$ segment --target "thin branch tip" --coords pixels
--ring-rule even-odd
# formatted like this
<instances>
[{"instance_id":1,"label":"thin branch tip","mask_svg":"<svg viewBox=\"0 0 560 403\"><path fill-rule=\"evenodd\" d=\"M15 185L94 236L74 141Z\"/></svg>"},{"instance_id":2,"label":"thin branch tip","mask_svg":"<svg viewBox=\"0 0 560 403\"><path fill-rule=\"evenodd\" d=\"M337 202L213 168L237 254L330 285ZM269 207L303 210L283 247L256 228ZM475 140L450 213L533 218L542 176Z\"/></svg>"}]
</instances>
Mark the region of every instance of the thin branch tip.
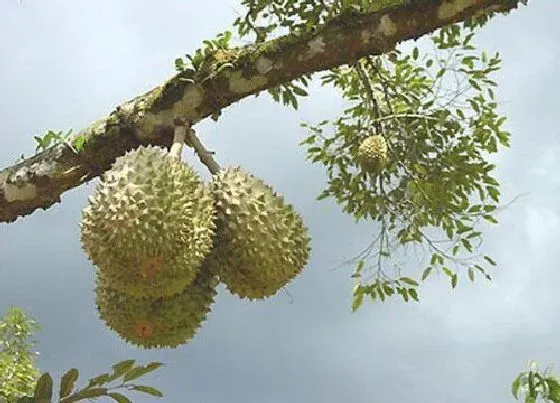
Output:
<instances>
[{"instance_id":1,"label":"thin branch tip","mask_svg":"<svg viewBox=\"0 0 560 403\"><path fill-rule=\"evenodd\" d=\"M192 147L202 163L208 168L209 172L213 175L217 174L221 169L220 165L216 161L213 157L215 152L207 150L197 136L193 128L191 127L188 128L186 142Z\"/></svg>"}]
</instances>

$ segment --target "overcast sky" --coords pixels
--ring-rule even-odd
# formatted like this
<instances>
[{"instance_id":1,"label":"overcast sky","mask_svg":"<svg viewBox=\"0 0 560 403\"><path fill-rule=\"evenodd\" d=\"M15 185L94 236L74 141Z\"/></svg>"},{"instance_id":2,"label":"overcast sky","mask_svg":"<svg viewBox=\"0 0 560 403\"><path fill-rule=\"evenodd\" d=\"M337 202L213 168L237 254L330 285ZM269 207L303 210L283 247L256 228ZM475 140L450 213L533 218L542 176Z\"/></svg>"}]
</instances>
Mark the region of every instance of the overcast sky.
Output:
<instances>
[{"instance_id":1,"label":"overcast sky","mask_svg":"<svg viewBox=\"0 0 560 403\"><path fill-rule=\"evenodd\" d=\"M282 292L264 302L246 302L230 295L222 287L209 319L192 342L176 350L143 350L128 346L99 320L94 306L93 271L80 247L78 225L80 214L96 181L63 194L62 204L0 227L0 312L13 303L26 309L44 326L39 335L41 368L59 378L62 372L76 365L86 378L102 372L119 360L133 358L145 363L153 359L168 364L146 380L165 392L165 402L221 403L466 402L512 403L509 384L530 358L560 367L559 261L560 193L558 118L560 82L557 72L560 61L560 1L532 0L530 5L506 17L496 18L478 37L478 44L491 52L499 50L505 65L498 77L501 108L513 135L511 148L496 158L505 202L525 192L529 193L499 215L500 224L485 230L484 250L499 261L492 281L463 282L453 291L444 277L435 277L421 289L421 303L406 304L397 299L384 303L366 303L359 312L351 314L351 268L332 269L344 258L351 258L367 244L375 225L356 225L334 203L314 200L326 180L322 167L309 165L297 143L307 134L298 125L303 120L315 122L341 114L342 102L334 91L316 88L296 112L273 102L268 95L247 99L225 110L218 123L204 122L197 126L199 135L223 165L241 164L281 192L304 216L313 238L312 260L302 275L288 287L291 297ZM0 167L10 166L21 153L32 154L35 136L49 129L80 129L111 111L116 105L154 87L173 74L173 59L199 47L201 42L228 28L241 9L234 0L179 1L113 0L0 0ZM195 157L186 152L186 159L201 168ZM134 402L149 402L158 400L139 397Z\"/></svg>"}]
</instances>

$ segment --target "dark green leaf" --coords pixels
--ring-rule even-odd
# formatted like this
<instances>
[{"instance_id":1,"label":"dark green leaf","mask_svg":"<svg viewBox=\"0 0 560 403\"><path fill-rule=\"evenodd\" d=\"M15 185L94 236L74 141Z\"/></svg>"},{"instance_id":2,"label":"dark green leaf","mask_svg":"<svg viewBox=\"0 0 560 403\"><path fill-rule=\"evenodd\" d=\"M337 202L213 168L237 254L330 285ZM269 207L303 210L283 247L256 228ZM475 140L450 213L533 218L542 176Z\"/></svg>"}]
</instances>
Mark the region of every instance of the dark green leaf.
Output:
<instances>
[{"instance_id":1,"label":"dark green leaf","mask_svg":"<svg viewBox=\"0 0 560 403\"><path fill-rule=\"evenodd\" d=\"M131 389L145 393L155 397L163 397L163 393L160 391L154 388L149 386L139 385L135 385L131 387Z\"/></svg>"},{"instance_id":2,"label":"dark green leaf","mask_svg":"<svg viewBox=\"0 0 560 403\"><path fill-rule=\"evenodd\" d=\"M308 92L303 89L295 86L292 88L294 93L299 96L308 96Z\"/></svg>"},{"instance_id":3,"label":"dark green leaf","mask_svg":"<svg viewBox=\"0 0 560 403\"><path fill-rule=\"evenodd\" d=\"M110 378L110 374L106 373L104 373L88 380L88 388L90 387L99 386L103 384L108 383Z\"/></svg>"},{"instance_id":4,"label":"dark green leaf","mask_svg":"<svg viewBox=\"0 0 560 403\"><path fill-rule=\"evenodd\" d=\"M132 400L131 400L125 396L117 392L111 392L106 394L113 399L118 403L133 403Z\"/></svg>"},{"instance_id":5,"label":"dark green leaf","mask_svg":"<svg viewBox=\"0 0 560 403\"><path fill-rule=\"evenodd\" d=\"M136 379L144 375L153 371L162 366L163 366L163 363L153 362L152 362L143 367L138 367L131 370L124 376L123 381L126 382Z\"/></svg>"},{"instance_id":6,"label":"dark green leaf","mask_svg":"<svg viewBox=\"0 0 560 403\"><path fill-rule=\"evenodd\" d=\"M413 279L408 277L402 277L398 279L409 285L418 286L420 285Z\"/></svg>"},{"instance_id":7,"label":"dark green leaf","mask_svg":"<svg viewBox=\"0 0 560 403\"><path fill-rule=\"evenodd\" d=\"M48 372L42 374L38 380L36 384L34 392L34 396L33 396L35 400L39 400L41 401L46 400L50 401L52 399L53 389L53 382L52 378Z\"/></svg>"},{"instance_id":8,"label":"dark green leaf","mask_svg":"<svg viewBox=\"0 0 560 403\"><path fill-rule=\"evenodd\" d=\"M460 240L462 244L469 252L472 252L472 246L469 240L464 238Z\"/></svg>"},{"instance_id":9,"label":"dark green leaf","mask_svg":"<svg viewBox=\"0 0 560 403\"><path fill-rule=\"evenodd\" d=\"M84 399L95 398L107 395L108 389L106 388L87 388L79 391L65 398L60 400L60 403L71 403L79 401Z\"/></svg>"},{"instance_id":10,"label":"dark green leaf","mask_svg":"<svg viewBox=\"0 0 560 403\"><path fill-rule=\"evenodd\" d=\"M63 398L69 395L72 391L77 380L79 376L79 372L77 368L72 368L63 375L60 383L59 398Z\"/></svg>"},{"instance_id":11,"label":"dark green leaf","mask_svg":"<svg viewBox=\"0 0 560 403\"><path fill-rule=\"evenodd\" d=\"M431 265L435 265L436 264L438 260L438 256L437 253L433 253L431 257L430 263Z\"/></svg>"},{"instance_id":12,"label":"dark green leaf","mask_svg":"<svg viewBox=\"0 0 560 403\"><path fill-rule=\"evenodd\" d=\"M487 189L488 193L492 199L496 202L498 202L500 193L495 187L491 187L489 186L485 189Z\"/></svg>"},{"instance_id":13,"label":"dark green leaf","mask_svg":"<svg viewBox=\"0 0 560 403\"><path fill-rule=\"evenodd\" d=\"M113 373L108 377L104 378L106 383L112 382L124 374L134 366L135 360L129 359L130 360L125 360L112 365Z\"/></svg>"},{"instance_id":14,"label":"dark green leaf","mask_svg":"<svg viewBox=\"0 0 560 403\"><path fill-rule=\"evenodd\" d=\"M423 272L421 279L422 281L426 280L426 279L430 274L432 270L432 268L433 267L429 266Z\"/></svg>"}]
</instances>

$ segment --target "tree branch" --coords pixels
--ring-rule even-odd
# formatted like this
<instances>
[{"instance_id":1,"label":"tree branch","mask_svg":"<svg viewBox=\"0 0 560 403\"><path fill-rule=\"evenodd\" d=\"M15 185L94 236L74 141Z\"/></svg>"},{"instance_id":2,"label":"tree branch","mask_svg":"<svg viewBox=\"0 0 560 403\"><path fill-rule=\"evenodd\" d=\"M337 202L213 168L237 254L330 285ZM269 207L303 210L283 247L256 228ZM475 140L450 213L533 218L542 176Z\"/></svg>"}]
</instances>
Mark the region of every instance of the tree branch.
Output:
<instances>
[{"instance_id":1,"label":"tree branch","mask_svg":"<svg viewBox=\"0 0 560 403\"><path fill-rule=\"evenodd\" d=\"M117 157L132 149L144 144L160 145L169 148L173 140L173 119L184 118L195 123L244 98L304 75L351 63L367 55L378 55L393 49L398 42L420 37L443 26L454 23L488 10L505 11L516 8L523 0L425 0L421 1L403 1L403 4L372 13L344 14L333 19L312 33L286 36L256 45L226 51L225 58L234 67L215 71L199 82L187 82L181 72L160 86L119 106L106 118L99 120L78 134L86 143L78 153L66 144L59 144L41 153L0 171L0 222L11 222L40 208L46 209L60 200L61 194L94 178L108 169Z\"/></svg>"}]
</instances>

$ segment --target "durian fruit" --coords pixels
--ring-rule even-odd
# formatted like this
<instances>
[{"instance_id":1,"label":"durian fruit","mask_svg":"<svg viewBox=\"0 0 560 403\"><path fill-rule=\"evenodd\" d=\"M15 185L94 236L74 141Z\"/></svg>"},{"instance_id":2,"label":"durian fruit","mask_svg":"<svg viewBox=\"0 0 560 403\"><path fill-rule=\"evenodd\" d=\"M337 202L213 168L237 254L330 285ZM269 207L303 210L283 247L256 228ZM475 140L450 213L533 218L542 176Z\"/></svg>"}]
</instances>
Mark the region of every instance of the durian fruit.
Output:
<instances>
[{"instance_id":1,"label":"durian fruit","mask_svg":"<svg viewBox=\"0 0 560 403\"><path fill-rule=\"evenodd\" d=\"M95 290L96 294L96 303L100 319L124 340L130 343L147 349L156 348L172 348L186 343L193 338L211 310L215 295L218 278L208 270L201 270L190 285L181 293L170 297L152 298L144 298L132 296L118 291L111 288L111 282L104 278L103 273L98 276Z\"/></svg>"},{"instance_id":2,"label":"durian fruit","mask_svg":"<svg viewBox=\"0 0 560 403\"><path fill-rule=\"evenodd\" d=\"M380 135L372 135L363 140L358 149L357 157L364 170L371 173L377 173L380 169L384 167L387 162L387 154L388 150L387 143L384 137Z\"/></svg>"},{"instance_id":3,"label":"durian fruit","mask_svg":"<svg viewBox=\"0 0 560 403\"><path fill-rule=\"evenodd\" d=\"M203 183L192 168L172 158L165 149L153 146L141 147L117 159L111 169L105 173L95 192L89 199L89 205L82 211L81 239L84 250L113 288L131 295L146 297L170 296L180 292L193 281L203 260L211 250L215 228L215 212L210 188Z\"/></svg>"},{"instance_id":4,"label":"durian fruit","mask_svg":"<svg viewBox=\"0 0 560 403\"><path fill-rule=\"evenodd\" d=\"M259 179L237 167L223 169L215 175L212 182L216 204L218 230L213 249L206 263L219 275L220 281L224 283L230 292L243 298L262 299L273 295L301 272L308 261L310 250L308 233L299 215L279 196L268 186Z\"/></svg>"}]
</instances>

